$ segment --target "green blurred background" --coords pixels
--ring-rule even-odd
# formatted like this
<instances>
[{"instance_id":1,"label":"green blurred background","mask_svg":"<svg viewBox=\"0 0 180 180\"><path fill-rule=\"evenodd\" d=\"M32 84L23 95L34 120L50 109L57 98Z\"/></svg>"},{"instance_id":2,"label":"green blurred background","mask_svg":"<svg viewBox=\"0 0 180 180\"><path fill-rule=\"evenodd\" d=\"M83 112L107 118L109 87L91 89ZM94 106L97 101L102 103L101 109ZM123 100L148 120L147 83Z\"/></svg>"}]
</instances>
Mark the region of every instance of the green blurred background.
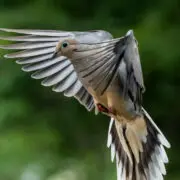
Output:
<instances>
[{"instance_id":1,"label":"green blurred background","mask_svg":"<svg viewBox=\"0 0 180 180\"><path fill-rule=\"evenodd\" d=\"M96 116L92 113L88 113L76 100L64 97L60 94L51 91L51 89L40 86L40 81L32 80L28 74L21 71L19 66L9 60L3 58L4 51L0 51L0 164L0 180L116 180L116 166L110 162L110 153L106 146L106 142L108 127L108 118L102 115ZM153 0L149 1L145 0L131 0L127 1L123 0L78 0L74 1L54 0L0 0L0 27L13 28L79 30L104 29L111 32L115 37L119 37L125 34L129 29L134 29L138 41L147 92L144 95L144 105L155 121L167 137L173 147L167 152L171 163L167 166L168 174L165 179L170 180L180 180L180 138L180 107L179 103L180 97L180 50L179 46L180 42L180 0Z\"/></svg>"}]
</instances>

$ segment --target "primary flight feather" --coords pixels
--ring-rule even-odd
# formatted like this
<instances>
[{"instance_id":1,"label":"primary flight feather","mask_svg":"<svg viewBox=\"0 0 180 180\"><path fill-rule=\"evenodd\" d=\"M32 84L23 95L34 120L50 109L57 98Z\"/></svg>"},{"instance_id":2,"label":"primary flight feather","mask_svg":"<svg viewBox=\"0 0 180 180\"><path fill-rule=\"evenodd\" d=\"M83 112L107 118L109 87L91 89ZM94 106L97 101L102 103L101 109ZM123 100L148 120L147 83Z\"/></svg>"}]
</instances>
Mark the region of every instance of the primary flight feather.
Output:
<instances>
[{"instance_id":1,"label":"primary flight feather","mask_svg":"<svg viewBox=\"0 0 180 180\"><path fill-rule=\"evenodd\" d=\"M15 58L17 63L22 65L22 70L28 72L32 72L31 77L35 79L42 79L42 86L52 86L53 91L61 92L68 97L74 97L90 111L94 109L111 117L108 133L107 145L111 150L111 160L116 159L117 171L117 180L163 180L163 175L166 175L166 170L164 164L169 162L164 147L170 148L170 144L146 111L142 106L142 95L145 90L138 48L137 42L132 30L128 31L122 38L113 38L110 33L102 30L82 32L52 31L54 30L30 30L10 29L0 28L1 31L19 34L14 36L0 36L1 40L15 41L16 44L0 45L1 49L19 50L19 51L5 55L5 58Z\"/></svg>"}]
</instances>

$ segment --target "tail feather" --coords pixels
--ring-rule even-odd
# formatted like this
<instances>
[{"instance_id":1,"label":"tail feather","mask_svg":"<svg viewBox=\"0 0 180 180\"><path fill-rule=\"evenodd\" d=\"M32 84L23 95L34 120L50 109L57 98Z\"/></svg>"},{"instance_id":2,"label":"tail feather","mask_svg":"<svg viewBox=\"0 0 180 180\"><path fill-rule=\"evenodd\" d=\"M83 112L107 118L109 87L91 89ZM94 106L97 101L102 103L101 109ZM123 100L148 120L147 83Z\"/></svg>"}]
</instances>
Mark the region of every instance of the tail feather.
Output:
<instances>
[{"instance_id":1,"label":"tail feather","mask_svg":"<svg viewBox=\"0 0 180 180\"><path fill-rule=\"evenodd\" d=\"M154 122L150 116L143 107L142 110L145 116L154 127L156 130L157 132L158 130L158 138L162 145L168 148L170 148L171 147L169 142L168 141L165 137L164 135Z\"/></svg>"},{"instance_id":2,"label":"tail feather","mask_svg":"<svg viewBox=\"0 0 180 180\"><path fill-rule=\"evenodd\" d=\"M138 118L131 122L130 121L123 125L117 121L112 118L109 126L107 146L111 149L111 156L112 162L116 156L117 176L117 180L153 180L157 179L159 180L163 180L163 175L166 175L166 169L164 164L168 163L168 158L163 146L170 148L170 144L169 143L163 134L153 121L147 112L142 108L143 116Z\"/></svg>"}]
</instances>

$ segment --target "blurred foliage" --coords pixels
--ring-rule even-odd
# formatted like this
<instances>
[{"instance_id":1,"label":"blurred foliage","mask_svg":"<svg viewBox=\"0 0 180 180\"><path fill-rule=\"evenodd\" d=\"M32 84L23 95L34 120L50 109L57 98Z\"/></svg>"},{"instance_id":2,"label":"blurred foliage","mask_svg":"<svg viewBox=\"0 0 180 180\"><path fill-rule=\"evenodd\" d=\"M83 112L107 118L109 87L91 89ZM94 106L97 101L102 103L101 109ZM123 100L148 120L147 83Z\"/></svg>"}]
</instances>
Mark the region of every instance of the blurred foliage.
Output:
<instances>
[{"instance_id":1,"label":"blurred foliage","mask_svg":"<svg viewBox=\"0 0 180 180\"><path fill-rule=\"evenodd\" d=\"M39 81L32 80L29 75L20 71L20 67L9 60L4 60L2 57L0 63L0 180L7 180L95 180L104 179L102 180L116 179L116 173L115 164L111 164L109 151L106 147L106 140L108 125L108 118L102 115L96 116L92 113L88 113L76 100L66 98L61 95L41 86ZM172 148L168 152L170 162L168 166L168 174L165 179L174 180L180 180L180 174L179 170L180 162L179 154L180 148L179 138L180 116L179 102L180 98L180 52L179 48L180 38L180 0L154 0L150 1L136 0L123 1L115 0L80 0L74 1L52 0L0 0L0 26L8 28L50 29L71 30L79 30L102 29L109 31L116 37L124 35L129 29L133 29L138 40L146 87L146 92L144 95L144 105L172 144ZM1 57L5 52L0 50Z\"/></svg>"}]
</instances>

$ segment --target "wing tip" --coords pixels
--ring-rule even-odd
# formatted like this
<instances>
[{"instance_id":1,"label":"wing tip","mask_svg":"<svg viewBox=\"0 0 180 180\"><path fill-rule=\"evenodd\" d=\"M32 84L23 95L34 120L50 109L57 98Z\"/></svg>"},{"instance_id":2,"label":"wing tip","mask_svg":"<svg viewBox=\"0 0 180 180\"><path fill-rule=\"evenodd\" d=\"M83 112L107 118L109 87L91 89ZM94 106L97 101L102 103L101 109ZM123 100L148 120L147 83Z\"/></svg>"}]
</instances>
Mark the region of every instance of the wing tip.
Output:
<instances>
[{"instance_id":1,"label":"wing tip","mask_svg":"<svg viewBox=\"0 0 180 180\"><path fill-rule=\"evenodd\" d=\"M4 32L9 31L11 30L7 28L0 28L0 31L6 31Z\"/></svg>"},{"instance_id":2,"label":"wing tip","mask_svg":"<svg viewBox=\"0 0 180 180\"><path fill-rule=\"evenodd\" d=\"M128 32L126 34L126 36L134 36L134 31L132 29L128 30Z\"/></svg>"},{"instance_id":3,"label":"wing tip","mask_svg":"<svg viewBox=\"0 0 180 180\"><path fill-rule=\"evenodd\" d=\"M6 54L5 53L4 58L9 58L7 59L13 58L13 56L12 58L10 54Z\"/></svg>"},{"instance_id":4,"label":"wing tip","mask_svg":"<svg viewBox=\"0 0 180 180\"><path fill-rule=\"evenodd\" d=\"M38 76L38 71L34 72L32 75L31 73L31 78L38 80L38 79L42 79L42 78Z\"/></svg>"},{"instance_id":5,"label":"wing tip","mask_svg":"<svg viewBox=\"0 0 180 180\"><path fill-rule=\"evenodd\" d=\"M7 46L5 45L0 45L0 49L7 49Z\"/></svg>"},{"instance_id":6,"label":"wing tip","mask_svg":"<svg viewBox=\"0 0 180 180\"><path fill-rule=\"evenodd\" d=\"M60 91L59 91L57 87L55 85L52 89L52 91L57 92L62 92Z\"/></svg>"},{"instance_id":7,"label":"wing tip","mask_svg":"<svg viewBox=\"0 0 180 180\"><path fill-rule=\"evenodd\" d=\"M20 69L25 72L29 72L26 68L26 66L24 66Z\"/></svg>"},{"instance_id":8,"label":"wing tip","mask_svg":"<svg viewBox=\"0 0 180 180\"><path fill-rule=\"evenodd\" d=\"M16 60L15 62L20 65L22 65L24 63L20 60Z\"/></svg>"},{"instance_id":9,"label":"wing tip","mask_svg":"<svg viewBox=\"0 0 180 180\"><path fill-rule=\"evenodd\" d=\"M47 87L53 86L53 84L49 83L48 84L45 78L41 83L42 86Z\"/></svg>"}]
</instances>

